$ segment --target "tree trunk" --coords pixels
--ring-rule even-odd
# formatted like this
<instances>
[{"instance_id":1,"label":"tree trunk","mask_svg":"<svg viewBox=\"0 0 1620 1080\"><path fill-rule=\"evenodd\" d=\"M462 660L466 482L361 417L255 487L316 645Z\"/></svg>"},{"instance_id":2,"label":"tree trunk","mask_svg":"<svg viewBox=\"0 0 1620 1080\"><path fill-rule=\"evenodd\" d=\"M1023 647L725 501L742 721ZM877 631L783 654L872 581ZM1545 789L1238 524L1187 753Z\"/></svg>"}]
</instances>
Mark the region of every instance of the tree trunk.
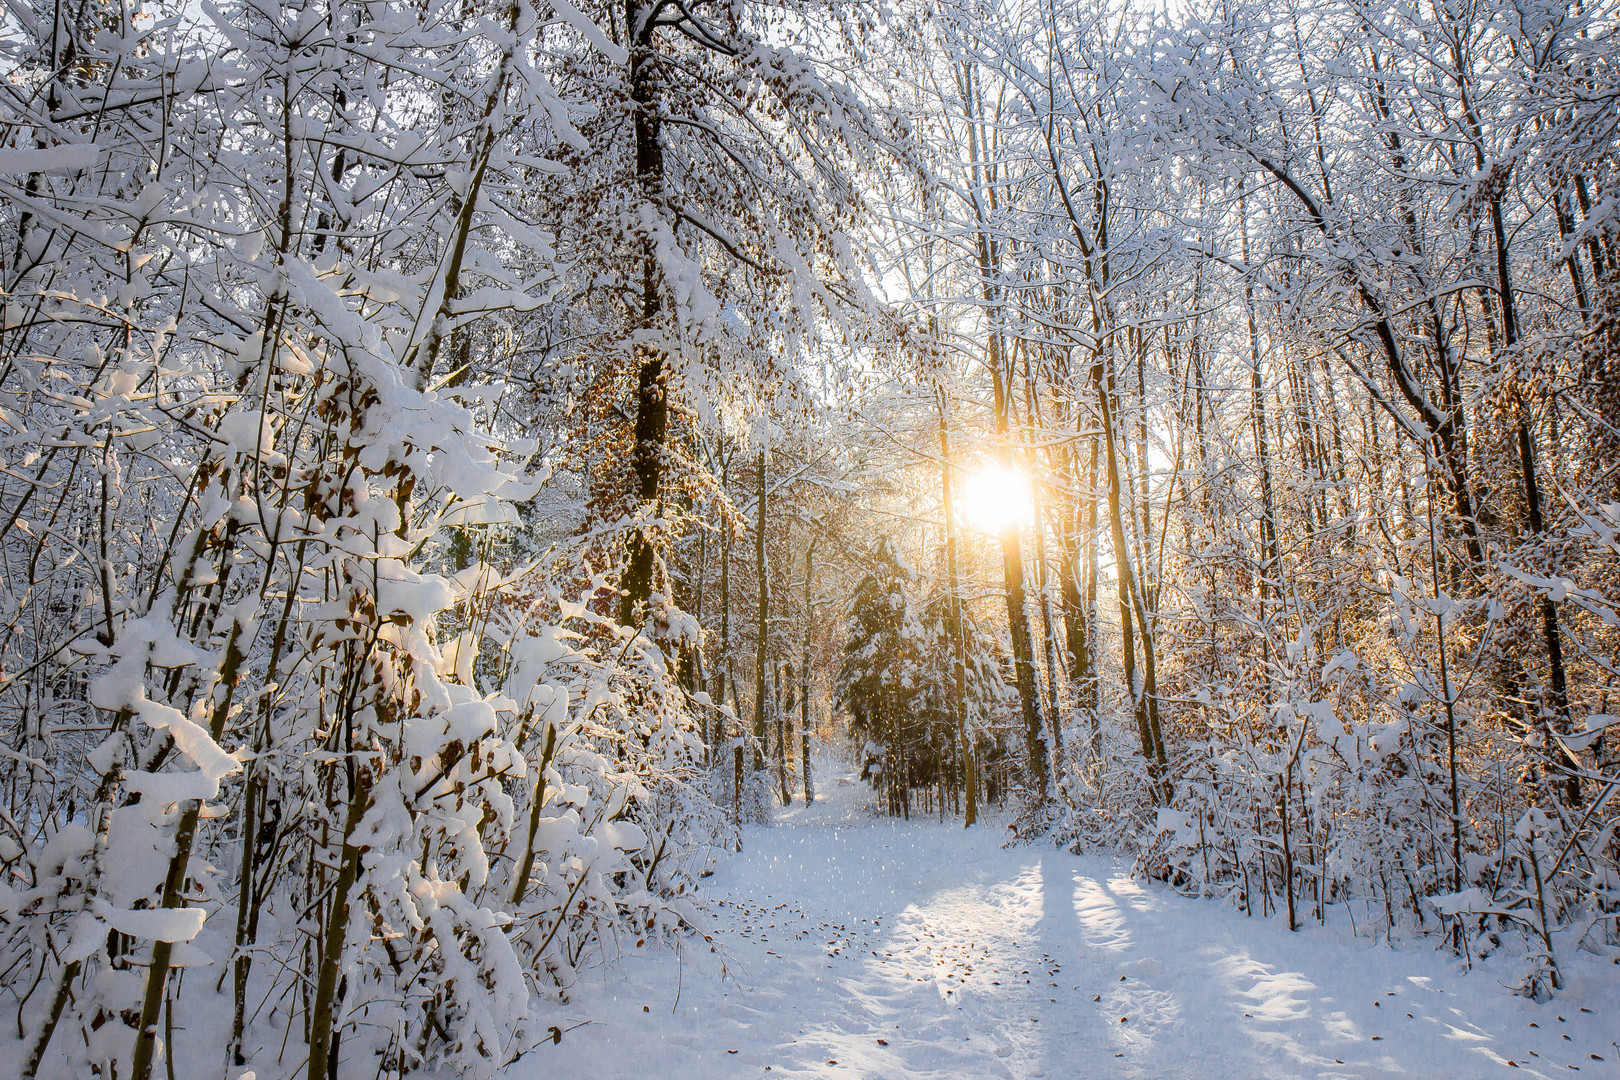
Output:
<instances>
[{"instance_id":1,"label":"tree trunk","mask_svg":"<svg viewBox=\"0 0 1620 1080\"><path fill-rule=\"evenodd\" d=\"M152 944L146 976L143 999L130 1073L132 1080L148 1080L153 1064L157 1041L159 1013L167 998L167 978L172 961L173 943L160 940ZM174 837L175 852L170 858L160 902L161 909L168 910L182 906L202 803L199 799L184 803ZM208 731L216 743L222 738L227 720L232 712L243 660L242 621L233 619L225 648Z\"/></svg>"},{"instance_id":2,"label":"tree trunk","mask_svg":"<svg viewBox=\"0 0 1620 1080\"><path fill-rule=\"evenodd\" d=\"M1244 285L1245 310L1250 360L1252 425L1261 475L1262 512L1260 522L1262 562L1258 576L1260 637L1263 692L1264 723L1269 726L1275 701L1270 646L1271 631L1270 610L1273 576L1281 573L1276 527L1276 515L1270 458L1265 392L1251 278L1246 274ZM1290 930L1297 929L1289 805L1292 782L1292 758L1290 754L1280 781L1280 824L1282 833L1283 873ZM1243 258L1246 266L1251 265L1248 238L1246 200L1240 190L1239 201ZM1285 733L1283 750L1290 750L1290 740Z\"/></svg>"},{"instance_id":3,"label":"tree trunk","mask_svg":"<svg viewBox=\"0 0 1620 1080\"><path fill-rule=\"evenodd\" d=\"M1152 648L1153 637L1140 594L1124 527L1124 501L1128 492L1121 476L1119 447L1123 437L1116 422L1114 379L1110 370L1105 376L1106 361L1101 357L1094 366L1093 375L1105 443L1110 525L1115 556L1125 675L1138 728L1139 740L1156 800L1167 805L1170 793L1165 778L1167 759L1158 724L1156 673ZM1139 625L1142 649L1139 663L1134 639L1136 630Z\"/></svg>"},{"instance_id":4,"label":"tree trunk","mask_svg":"<svg viewBox=\"0 0 1620 1080\"><path fill-rule=\"evenodd\" d=\"M965 799L964 827L975 825L977 814L977 787L972 757L974 738L967 722L966 648L960 602L957 526L955 517L952 471L954 467L949 436L949 423L946 397L942 388L936 386L936 401L938 409L943 514L946 545L949 633L952 645L954 688L952 717L957 747L957 755L962 767Z\"/></svg>"},{"instance_id":5,"label":"tree trunk","mask_svg":"<svg viewBox=\"0 0 1620 1080\"><path fill-rule=\"evenodd\" d=\"M1032 534L1036 559L1037 604L1040 613L1047 686L1047 702L1045 728L1050 764L1055 777L1061 777L1063 768L1062 737L1062 708L1058 657L1059 645L1052 620L1045 536L1046 524L1040 484L1036 482L1038 460L1034 448L1037 436L1037 401L1032 365L1026 349L1024 362L1026 410L1025 420L1033 525Z\"/></svg>"},{"instance_id":6,"label":"tree trunk","mask_svg":"<svg viewBox=\"0 0 1620 1080\"><path fill-rule=\"evenodd\" d=\"M713 698L716 707L723 707L725 703L731 654L730 616L731 611L729 584L730 555L732 534L729 522L722 517L721 532L720 615L721 619L720 640L720 650L721 662L715 665L715 686ZM729 459L722 456L720 486L722 492L728 492Z\"/></svg>"},{"instance_id":7,"label":"tree trunk","mask_svg":"<svg viewBox=\"0 0 1620 1080\"><path fill-rule=\"evenodd\" d=\"M757 454L756 463L757 486L756 492L755 547L757 582L756 662L755 679L753 771L758 774L764 767L763 750L766 738L767 709L768 621L769 593L765 538L767 502L766 452L762 442Z\"/></svg>"},{"instance_id":8,"label":"tree trunk","mask_svg":"<svg viewBox=\"0 0 1620 1080\"><path fill-rule=\"evenodd\" d=\"M793 708L792 665L786 662L774 666L775 670L774 711L775 715L776 761L779 796L784 806L791 805L792 795L788 782L788 762L790 754L788 743L789 716ZM786 686L784 691L784 665Z\"/></svg>"},{"instance_id":9,"label":"tree trunk","mask_svg":"<svg viewBox=\"0 0 1620 1080\"><path fill-rule=\"evenodd\" d=\"M1093 758L1100 756L1100 732L1101 686L1096 660L1098 619L1097 594L1099 575L1099 550L1100 544L1098 479L1099 457L1098 436L1094 433L1090 440L1087 477L1086 574L1083 616L1086 629L1087 652L1084 672L1087 682L1082 701L1090 711L1090 720Z\"/></svg>"},{"instance_id":10,"label":"tree trunk","mask_svg":"<svg viewBox=\"0 0 1620 1080\"><path fill-rule=\"evenodd\" d=\"M1044 807L1049 796L1049 771L1027 613L1019 522L1010 522L1003 525L1001 536L1003 578L1017 689L1020 700L1025 746L1030 770L1031 792L1038 806ZM1009 374L1003 364L1001 339L993 332L990 339L990 357L994 389L998 463L1009 474L1014 466L1009 424Z\"/></svg>"},{"instance_id":11,"label":"tree trunk","mask_svg":"<svg viewBox=\"0 0 1620 1080\"><path fill-rule=\"evenodd\" d=\"M810 663L813 622L812 578L813 560L816 538L812 535L806 552L804 600L805 616L804 643L801 668L800 707L803 795L807 807L815 802L811 763Z\"/></svg>"},{"instance_id":12,"label":"tree trunk","mask_svg":"<svg viewBox=\"0 0 1620 1080\"><path fill-rule=\"evenodd\" d=\"M359 877L361 853L353 838L370 805L368 792L363 789L350 792L350 803L344 828L341 861L329 907L309 1024L310 1049L306 1080L328 1080L336 1055L334 1023L343 948L350 922L349 895Z\"/></svg>"},{"instance_id":13,"label":"tree trunk","mask_svg":"<svg viewBox=\"0 0 1620 1080\"><path fill-rule=\"evenodd\" d=\"M975 239L977 268L989 323L987 359L994 383L996 433L998 440L998 464L1010 472L1013 460L1008 421L1011 372L1006 363L1005 348L1000 323L1004 301L1001 290L998 242L990 230L990 218L996 207L995 164L986 160L984 143L985 127L971 64L961 71L967 112L968 149L975 190L972 203L977 225ZM1004 580L1017 688L1019 694L1032 793L1043 808L1048 797L1049 780L1025 604L1022 558L1017 527L1003 529L1001 540Z\"/></svg>"},{"instance_id":14,"label":"tree trunk","mask_svg":"<svg viewBox=\"0 0 1620 1080\"><path fill-rule=\"evenodd\" d=\"M1548 663L1548 697L1553 716L1543 718L1551 771L1566 773L1554 784L1566 806L1577 807L1582 802L1579 777L1568 773L1557 735L1570 730L1570 711L1557 605L1544 590L1540 596L1542 635ZM1512 396L1516 419L1516 433L1526 511L1526 527L1539 544L1546 535L1536 463L1535 442L1528 405L1516 387ZM1516 348L1518 336L1505 230L1499 198L1490 203L1491 219L1497 253L1498 295L1505 348L1510 352Z\"/></svg>"},{"instance_id":15,"label":"tree trunk","mask_svg":"<svg viewBox=\"0 0 1620 1080\"><path fill-rule=\"evenodd\" d=\"M644 206L658 207L665 184L658 85L651 42L656 27L651 7L642 0L625 0L625 24L633 34L629 64L636 180ZM638 497L643 513L656 502L659 493L668 417L666 355L658 345L643 343L635 346L634 354L637 370L637 402L632 459ZM621 624L638 626L651 593L656 557L650 532L639 525L629 539L627 564L621 581ZM641 297L637 321L640 328L652 327L662 309L661 276L652 235L643 237Z\"/></svg>"}]
</instances>

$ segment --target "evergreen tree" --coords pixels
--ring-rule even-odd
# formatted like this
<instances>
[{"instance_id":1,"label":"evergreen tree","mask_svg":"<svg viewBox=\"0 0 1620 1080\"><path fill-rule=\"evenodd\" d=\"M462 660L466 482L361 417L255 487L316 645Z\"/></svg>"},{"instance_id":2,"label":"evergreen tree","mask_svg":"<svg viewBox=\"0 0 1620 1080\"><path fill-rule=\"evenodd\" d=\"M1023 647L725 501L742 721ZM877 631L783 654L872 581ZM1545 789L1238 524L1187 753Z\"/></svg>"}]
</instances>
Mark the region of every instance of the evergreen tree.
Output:
<instances>
[{"instance_id":1,"label":"evergreen tree","mask_svg":"<svg viewBox=\"0 0 1620 1080\"><path fill-rule=\"evenodd\" d=\"M879 537L872 554L872 567L855 588L846 622L847 639L837 682L838 701L850 712L852 733L866 740L866 766L861 774L884 792L887 812L892 816L909 815L908 782L911 764L905 752L910 721L908 705L915 690L922 630L911 596L918 579L887 535Z\"/></svg>"},{"instance_id":2,"label":"evergreen tree","mask_svg":"<svg viewBox=\"0 0 1620 1080\"><path fill-rule=\"evenodd\" d=\"M998 756L1001 741L995 723L1016 703L1016 692L1000 677L1004 654L998 641L960 604L954 625L949 593L936 587L918 612L921 635L916 644L916 664L906 710L910 719L912 775L915 782L934 782L954 792L965 779L965 755L977 753L976 761ZM959 690L956 677L956 635L961 635L964 676Z\"/></svg>"}]
</instances>

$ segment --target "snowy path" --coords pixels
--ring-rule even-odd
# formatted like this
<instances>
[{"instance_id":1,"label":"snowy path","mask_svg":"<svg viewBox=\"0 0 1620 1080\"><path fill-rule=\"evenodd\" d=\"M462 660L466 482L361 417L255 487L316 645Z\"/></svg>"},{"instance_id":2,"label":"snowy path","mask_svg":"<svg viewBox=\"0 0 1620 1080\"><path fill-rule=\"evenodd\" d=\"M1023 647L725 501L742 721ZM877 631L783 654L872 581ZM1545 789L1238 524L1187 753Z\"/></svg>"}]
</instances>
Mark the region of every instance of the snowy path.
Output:
<instances>
[{"instance_id":1,"label":"snowy path","mask_svg":"<svg viewBox=\"0 0 1620 1080\"><path fill-rule=\"evenodd\" d=\"M1569 993L1543 1006L1513 996L1480 970L1464 978L1447 958L1422 946L1396 951L1327 928L1288 934L1284 927L1133 881L1114 863L1037 848L1000 849L998 829L873 821L854 812L858 789L848 783L811 809L789 808L774 828L749 830L744 853L727 861L707 884L719 939L726 943L731 980L715 979L715 956L631 955L584 987L555 1023L593 1020L511 1068L510 1080L671 1080L688 1077L1073 1078L1503 1077L1620 1076L1620 970L1590 957L1577 966Z\"/></svg>"}]
</instances>

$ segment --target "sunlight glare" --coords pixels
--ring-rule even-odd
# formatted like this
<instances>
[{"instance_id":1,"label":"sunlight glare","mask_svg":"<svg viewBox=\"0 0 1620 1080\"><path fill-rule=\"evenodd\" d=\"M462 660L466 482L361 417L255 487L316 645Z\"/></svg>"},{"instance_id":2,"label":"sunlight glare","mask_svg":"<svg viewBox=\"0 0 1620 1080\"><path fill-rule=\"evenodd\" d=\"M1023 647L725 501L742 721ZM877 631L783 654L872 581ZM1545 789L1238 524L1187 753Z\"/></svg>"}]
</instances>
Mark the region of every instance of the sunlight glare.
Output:
<instances>
[{"instance_id":1,"label":"sunlight glare","mask_svg":"<svg viewBox=\"0 0 1620 1080\"><path fill-rule=\"evenodd\" d=\"M1021 524L1030 516L1032 505L1027 477L1019 470L993 465L970 474L962 485L960 505L968 523L984 531L997 534L1007 528Z\"/></svg>"}]
</instances>

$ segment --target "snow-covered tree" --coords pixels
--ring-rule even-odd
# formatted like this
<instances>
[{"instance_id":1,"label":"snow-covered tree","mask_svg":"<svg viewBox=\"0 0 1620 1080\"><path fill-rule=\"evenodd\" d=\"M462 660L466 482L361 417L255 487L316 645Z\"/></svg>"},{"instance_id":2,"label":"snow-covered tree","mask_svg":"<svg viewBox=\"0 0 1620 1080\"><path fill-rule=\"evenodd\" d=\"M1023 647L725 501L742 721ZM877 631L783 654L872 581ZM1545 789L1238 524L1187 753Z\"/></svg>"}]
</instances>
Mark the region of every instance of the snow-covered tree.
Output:
<instances>
[{"instance_id":1,"label":"snow-covered tree","mask_svg":"<svg viewBox=\"0 0 1620 1080\"><path fill-rule=\"evenodd\" d=\"M884 793L885 806L890 816L908 815L913 763L909 751L920 733L920 724L908 706L918 687L923 629L913 602L918 576L906 563L892 540L881 535L871 551L869 571L858 582L847 608L844 651L837 680L838 701L850 713L852 733L863 740L864 776Z\"/></svg>"}]
</instances>

